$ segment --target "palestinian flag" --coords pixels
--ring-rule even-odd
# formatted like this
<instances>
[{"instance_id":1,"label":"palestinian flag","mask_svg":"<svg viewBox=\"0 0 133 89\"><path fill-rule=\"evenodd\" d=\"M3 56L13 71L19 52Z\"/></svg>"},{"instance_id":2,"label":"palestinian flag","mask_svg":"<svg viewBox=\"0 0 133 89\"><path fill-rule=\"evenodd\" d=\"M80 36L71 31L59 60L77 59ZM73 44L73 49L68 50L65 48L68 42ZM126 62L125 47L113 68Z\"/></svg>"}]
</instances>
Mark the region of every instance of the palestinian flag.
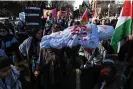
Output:
<instances>
[{"instance_id":1,"label":"palestinian flag","mask_svg":"<svg viewBox=\"0 0 133 89\"><path fill-rule=\"evenodd\" d=\"M79 11L81 17L86 9L87 8L88 8L87 4L84 0L82 3L82 5L79 5Z\"/></svg>"},{"instance_id":2,"label":"palestinian flag","mask_svg":"<svg viewBox=\"0 0 133 89\"><path fill-rule=\"evenodd\" d=\"M121 13L118 19L118 21L115 28L115 31L111 40L111 44L117 54L118 50L119 52L118 47L118 42L119 42L124 39L131 34L132 26L133 22L132 24L133 20L133 1L131 0L125 0Z\"/></svg>"},{"instance_id":3,"label":"palestinian flag","mask_svg":"<svg viewBox=\"0 0 133 89\"><path fill-rule=\"evenodd\" d=\"M89 20L88 11L88 9L86 9L81 20L81 24L88 24Z\"/></svg>"}]
</instances>

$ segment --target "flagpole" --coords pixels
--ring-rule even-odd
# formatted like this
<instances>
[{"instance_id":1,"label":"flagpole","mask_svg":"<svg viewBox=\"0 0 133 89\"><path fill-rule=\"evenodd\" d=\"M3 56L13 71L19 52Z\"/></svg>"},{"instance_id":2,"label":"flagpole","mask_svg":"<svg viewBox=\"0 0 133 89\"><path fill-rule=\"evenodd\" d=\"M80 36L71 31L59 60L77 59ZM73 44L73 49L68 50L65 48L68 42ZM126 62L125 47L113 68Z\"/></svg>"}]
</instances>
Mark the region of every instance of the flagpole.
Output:
<instances>
[{"instance_id":1,"label":"flagpole","mask_svg":"<svg viewBox=\"0 0 133 89\"><path fill-rule=\"evenodd\" d=\"M95 9L97 13L97 0L96 1ZM96 18L97 18L97 17L96 16Z\"/></svg>"},{"instance_id":2,"label":"flagpole","mask_svg":"<svg viewBox=\"0 0 133 89\"><path fill-rule=\"evenodd\" d=\"M94 0L94 10L92 11L94 11L92 19L92 22L91 22L93 25L93 21L98 18L96 17L98 16L94 17L94 16L96 12L97 4L97 0Z\"/></svg>"},{"instance_id":3,"label":"flagpole","mask_svg":"<svg viewBox=\"0 0 133 89\"><path fill-rule=\"evenodd\" d=\"M117 42L118 50L117 48L117 53L119 53L121 46L121 41ZM122 8L122 9L118 18L122 15L123 7ZM115 25L115 30L117 28ZM118 24L117 22L116 26Z\"/></svg>"},{"instance_id":4,"label":"flagpole","mask_svg":"<svg viewBox=\"0 0 133 89\"><path fill-rule=\"evenodd\" d=\"M133 29L133 19L132 18L131 26L131 35L133 35L133 31L132 33ZM133 0L131 0L131 7L132 9L131 10L133 10ZM131 19L133 16L133 11L132 11L131 15Z\"/></svg>"}]
</instances>

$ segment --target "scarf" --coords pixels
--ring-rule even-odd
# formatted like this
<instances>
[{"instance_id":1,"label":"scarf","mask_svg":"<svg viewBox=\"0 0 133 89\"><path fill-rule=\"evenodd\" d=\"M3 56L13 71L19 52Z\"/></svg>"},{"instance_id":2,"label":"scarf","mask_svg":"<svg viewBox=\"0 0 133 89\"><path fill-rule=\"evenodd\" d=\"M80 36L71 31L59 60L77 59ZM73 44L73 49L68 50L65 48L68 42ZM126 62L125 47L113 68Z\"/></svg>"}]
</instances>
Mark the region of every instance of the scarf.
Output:
<instances>
[{"instance_id":1,"label":"scarf","mask_svg":"<svg viewBox=\"0 0 133 89\"><path fill-rule=\"evenodd\" d=\"M11 66L12 72L6 77L5 78L5 84L2 80L1 78L0 80L0 89L22 89L21 83L18 79L19 77L19 73L14 66Z\"/></svg>"}]
</instances>

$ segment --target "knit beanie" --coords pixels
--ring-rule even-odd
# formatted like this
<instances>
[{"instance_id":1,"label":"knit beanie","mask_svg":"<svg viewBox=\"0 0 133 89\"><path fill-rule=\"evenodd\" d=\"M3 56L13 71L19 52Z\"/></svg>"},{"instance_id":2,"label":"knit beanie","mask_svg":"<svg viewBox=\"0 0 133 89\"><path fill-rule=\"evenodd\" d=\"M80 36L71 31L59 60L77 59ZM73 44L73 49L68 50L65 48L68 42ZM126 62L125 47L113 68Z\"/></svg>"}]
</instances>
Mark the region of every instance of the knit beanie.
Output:
<instances>
[{"instance_id":1,"label":"knit beanie","mask_svg":"<svg viewBox=\"0 0 133 89\"><path fill-rule=\"evenodd\" d=\"M8 57L4 56L0 56L0 70L5 68L11 65L12 62L11 61Z\"/></svg>"}]
</instances>

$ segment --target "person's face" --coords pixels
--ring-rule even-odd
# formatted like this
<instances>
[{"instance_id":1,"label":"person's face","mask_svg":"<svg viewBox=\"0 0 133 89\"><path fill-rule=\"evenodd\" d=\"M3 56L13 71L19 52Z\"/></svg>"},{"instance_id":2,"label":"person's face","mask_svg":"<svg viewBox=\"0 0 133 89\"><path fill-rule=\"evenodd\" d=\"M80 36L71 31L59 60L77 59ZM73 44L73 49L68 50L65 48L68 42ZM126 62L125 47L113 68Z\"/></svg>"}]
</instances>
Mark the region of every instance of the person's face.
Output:
<instances>
[{"instance_id":1,"label":"person's face","mask_svg":"<svg viewBox=\"0 0 133 89\"><path fill-rule=\"evenodd\" d=\"M105 25L105 20L102 20L102 25Z\"/></svg>"},{"instance_id":2,"label":"person's face","mask_svg":"<svg viewBox=\"0 0 133 89\"><path fill-rule=\"evenodd\" d=\"M76 25L74 21L72 25L75 26Z\"/></svg>"},{"instance_id":3,"label":"person's face","mask_svg":"<svg viewBox=\"0 0 133 89\"><path fill-rule=\"evenodd\" d=\"M36 33L36 37L38 40L42 40L41 39L43 35L43 31L41 30L40 30Z\"/></svg>"},{"instance_id":4,"label":"person's face","mask_svg":"<svg viewBox=\"0 0 133 89\"><path fill-rule=\"evenodd\" d=\"M98 21L94 20L93 24L97 24L97 22Z\"/></svg>"},{"instance_id":5,"label":"person's face","mask_svg":"<svg viewBox=\"0 0 133 89\"><path fill-rule=\"evenodd\" d=\"M4 77L8 76L11 72L12 71L11 66L9 66L1 70L0 71L0 77Z\"/></svg>"},{"instance_id":6,"label":"person's face","mask_svg":"<svg viewBox=\"0 0 133 89\"><path fill-rule=\"evenodd\" d=\"M0 36L6 36L8 32L7 33L6 29L2 28L0 28Z\"/></svg>"},{"instance_id":7,"label":"person's face","mask_svg":"<svg viewBox=\"0 0 133 89\"><path fill-rule=\"evenodd\" d=\"M110 24L110 21L108 20L107 19L106 24Z\"/></svg>"}]
</instances>

